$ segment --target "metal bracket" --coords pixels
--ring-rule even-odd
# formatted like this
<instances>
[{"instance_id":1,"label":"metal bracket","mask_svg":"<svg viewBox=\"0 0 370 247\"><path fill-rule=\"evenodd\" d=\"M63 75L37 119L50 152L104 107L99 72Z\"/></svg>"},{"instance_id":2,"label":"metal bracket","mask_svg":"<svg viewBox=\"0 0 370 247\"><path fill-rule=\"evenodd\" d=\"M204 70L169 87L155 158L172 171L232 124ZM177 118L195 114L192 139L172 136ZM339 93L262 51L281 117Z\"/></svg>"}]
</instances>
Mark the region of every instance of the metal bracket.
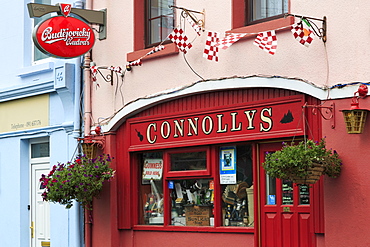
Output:
<instances>
[{"instance_id":1,"label":"metal bracket","mask_svg":"<svg viewBox=\"0 0 370 247\"><path fill-rule=\"evenodd\" d=\"M185 8L172 5L170 5L169 8L174 8L183 10L182 11L181 16L184 17L185 17L189 16L197 25L202 27L203 29L205 26L205 12L204 8L202 12L191 10ZM200 14L204 17L201 19L199 19L192 14L192 13L199 14Z\"/></svg>"},{"instance_id":2,"label":"metal bracket","mask_svg":"<svg viewBox=\"0 0 370 247\"><path fill-rule=\"evenodd\" d=\"M107 10L105 9L99 11L76 8L71 8L71 13L79 16L85 20L87 22L91 24L98 24L99 26L99 38L97 39L101 40L106 39L107 32L106 29L107 22L106 19L106 14ZM40 4L32 3L28 3L27 5L30 18L40 17L46 14L56 12L61 15L59 6Z\"/></svg>"},{"instance_id":3,"label":"metal bracket","mask_svg":"<svg viewBox=\"0 0 370 247\"><path fill-rule=\"evenodd\" d=\"M335 127L335 103L331 103L330 106L314 105L307 105L307 102L304 106L303 104L303 108L313 108L312 110L312 114L317 116L317 112L319 112L322 118L326 120L332 120L331 128L334 129Z\"/></svg>"},{"instance_id":4,"label":"metal bracket","mask_svg":"<svg viewBox=\"0 0 370 247\"><path fill-rule=\"evenodd\" d=\"M325 43L327 40L327 19L325 15L322 19L311 17L298 15L292 14L285 14L285 19L287 16L291 16L303 19L306 19L309 23L313 25L313 30L318 37ZM320 28L312 21L321 21L322 23L322 27Z\"/></svg>"}]
</instances>

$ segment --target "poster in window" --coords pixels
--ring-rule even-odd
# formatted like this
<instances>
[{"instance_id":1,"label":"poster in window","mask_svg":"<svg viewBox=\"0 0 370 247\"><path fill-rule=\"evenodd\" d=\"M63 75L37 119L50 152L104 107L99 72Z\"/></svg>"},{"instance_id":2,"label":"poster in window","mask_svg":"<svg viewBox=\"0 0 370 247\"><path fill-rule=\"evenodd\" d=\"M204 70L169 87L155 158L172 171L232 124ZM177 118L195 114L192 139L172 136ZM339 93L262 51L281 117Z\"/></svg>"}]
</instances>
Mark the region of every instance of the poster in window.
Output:
<instances>
[{"instance_id":1,"label":"poster in window","mask_svg":"<svg viewBox=\"0 0 370 247\"><path fill-rule=\"evenodd\" d=\"M163 160L161 159L146 159L144 160L143 173L143 180L152 180L150 179L156 180L160 180L162 179L163 167Z\"/></svg>"},{"instance_id":2,"label":"poster in window","mask_svg":"<svg viewBox=\"0 0 370 247\"><path fill-rule=\"evenodd\" d=\"M220 183L223 184L236 184L236 147L232 146L234 147L222 147L220 150Z\"/></svg>"}]
</instances>

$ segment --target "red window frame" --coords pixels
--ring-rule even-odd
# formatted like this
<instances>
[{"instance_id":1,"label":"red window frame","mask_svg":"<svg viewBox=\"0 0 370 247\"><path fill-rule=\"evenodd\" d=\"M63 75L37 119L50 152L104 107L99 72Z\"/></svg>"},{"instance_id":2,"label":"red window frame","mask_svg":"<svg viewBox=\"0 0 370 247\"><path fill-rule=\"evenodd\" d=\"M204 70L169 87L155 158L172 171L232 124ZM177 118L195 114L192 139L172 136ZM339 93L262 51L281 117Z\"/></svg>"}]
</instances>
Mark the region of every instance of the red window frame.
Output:
<instances>
[{"instance_id":1,"label":"red window frame","mask_svg":"<svg viewBox=\"0 0 370 247\"><path fill-rule=\"evenodd\" d=\"M145 41L146 19L145 21L146 11L145 0L135 0L133 3L134 11L133 16L134 14L134 18L133 26L134 24L133 39L133 51L127 54L127 61L133 61L139 59L146 60L176 54L178 54L179 51L177 47L174 43L165 44L165 49L159 52L157 52L149 56L141 58L146 54L153 49L151 48L145 48Z\"/></svg>"},{"instance_id":2,"label":"red window frame","mask_svg":"<svg viewBox=\"0 0 370 247\"><path fill-rule=\"evenodd\" d=\"M163 152L164 167L162 179L163 181L163 197L166 198L164 202L164 211L167 216L164 216L164 225L144 225L139 223L141 206L139 202L139 196L130 201L134 201L133 206L133 230L141 230L176 231L186 231L209 232L231 232L236 233L240 232L247 233L254 233L257 229L257 224L253 227L245 227L223 226L221 222L222 221L221 188L219 176L219 151L221 146L214 145L212 146L204 146L188 148L184 148L169 150L157 150ZM169 216L171 207L169 198L170 198L168 186L169 181L189 179L195 179L197 178L212 179L214 182L214 198L215 226L178 226L170 225L170 218ZM207 151L207 170L183 171L170 171L169 168L170 154L174 153L204 151ZM256 174L256 160L255 158L256 146L252 143L253 155L253 174ZM135 165L133 176L140 177L140 169L139 165ZM131 160L137 164L138 158L137 154L145 153L146 151L133 153L133 157ZM139 193L141 183L140 178L137 182L133 189ZM253 203L256 208L256 197ZM154 150L149 150L146 152L153 152ZM254 179L256 179L256 175L254 175Z\"/></svg>"},{"instance_id":3,"label":"red window frame","mask_svg":"<svg viewBox=\"0 0 370 247\"><path fill-rule=\"evenodd\" d=\"M192 177L197 177L210 176L212 167L211 166L211 152L209 147L206 147L202 148L178 149L165 152L165 157L164 157L166 165L167 164L171 164L171 154L179 153L183 153L200 152L205 151L206 153L206 169L202 170L198 170L176 171L172 171L170 165L167 165L165 174L167 178L175 178Z\"/></svg>"}]
</instances>

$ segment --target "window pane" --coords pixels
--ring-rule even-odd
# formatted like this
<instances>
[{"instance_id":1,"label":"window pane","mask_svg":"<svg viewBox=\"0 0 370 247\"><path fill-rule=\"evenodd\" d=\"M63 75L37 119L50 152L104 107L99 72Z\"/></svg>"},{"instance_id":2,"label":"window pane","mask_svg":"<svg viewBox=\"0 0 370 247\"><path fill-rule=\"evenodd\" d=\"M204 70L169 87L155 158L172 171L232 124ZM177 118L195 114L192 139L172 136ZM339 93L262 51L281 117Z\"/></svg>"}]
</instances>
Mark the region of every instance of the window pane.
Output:
<instances>
[{"instance_id":1,"label":"window pane","mask_svg":"<svg viewBox=\"0 0 370 247\"><path fill-rule=\"evenodd\" d=\"M205 170L207 162L206 157L206 151L201 151L203 152L196 152L180 153L176 153L170 154L171 160L171 171L177 171L198 170Z\"/></svg>"},{"instance_id":2,"label":"window pane","mask_svg":"<svg viewBox=\"0 0 370 247\"><path fill-rule=\"evenodd\" d=\"M299 187L299 198L300 196L299 204L302 205L309 205L310 203L310 196L309 185L300 184Z\"/></svg>"},{"instance_id":3,"label":"window pane","mask_svg":"<svg viewBox=\"0 0 370 247\"><path fill-rule=\"evenodd\" d=\"M170 194L171 198L171 225L180 226L214 226L213 205L213 194L214 182L210 179L188 179L182 180L169 181Z\"/></svg>"},{"instance_id":4,"label":"window pane","mask_svg":"<svg viewBox=\"0 0 370 247\"><path fill-rule=\"evenodd\" d=\"M152 43L156 43L161 42L160 23L160 19L158 18L159 19L154 19L150 21L150 31L151 29L150 38L150 42Z\"/></svg>"},{"instance_id":5,"label":"window pane","mask_svg":"<svg viewBox=\"0 0 370 247\"><path fill-rule=\"evenodd\" d=\"M288 0L249 0L249 7L248 9L250 13L248 22L252 22L254 21L263 19L287 13L288 9Z\"/></svg>"},{"instance_id":6,"label":"window pane","mask_svg":"<svg viewBox=\"0 0 370 247\"><path fill-rule=\"evenodd\" d=\"M147 46L151 46L151 45L159 43L165 40L172 31L174 26L174 10L168 7L174 4L174 0L166 0L168 1L160 0L147 0L148 11L147 20L148 26L146 35L147 39Z\"/></svg>"},{"instance_id":7,"label":"window pane","mask_svg":"<svg viewBox=\"0 0 370 247\"><path fill-rule=\"evenodd\" d=\"M149 225L163 225L163 178L162 180L163 165L162 152L153 152L151 153L145 153L138 155L138 160L142 175L141 180L141 185L139 186L140 192L140 205L142 205L142 210L139 215L140 216L139 223Z\"/></svg>"},{"instance_id":8,"label":"window pane","mask_svg":"<svg viewBox=\"0 0 370 247\"><path fill-rule=\"evenodd\" d=\"M222 225L225 226L254 227L254 201L253 178L252 153L252 147L249 145L238 145L236 148L236 177L237 183L235 184L222 185L221 190L223 203L222 204Z\"/></svg>"},{"instance_id":9,"label":"window pane","mask_svg":"<svg viewBox=\"0 0 370 247\"><path fill-rule=\"evenodd\" d=\"M34 47L34 51L33 58L34 56L33 60L36 61L43 59L48 58L48 56L40 51L35 45ZM38 24L47 19L51 17L51 14L47 14L37 18L33 18L34 20L34 27ZM34 3L43 4L51 5L51 0L35 0Z\"/></svg>"},{"instance_id":10,"label":"window pane","mask_svg":"<svg viewBox=\"0 0 370 247\"><path fill-rule=\"evenodd\" d=\"M287 205L293 205L293 182L288 180L283 180L282 183L282 204Z\"/></svg>"},{"instance_id":11,"label":"window pane","mask_svg":"<svg viewBox=\"0 0 370 247\"><path fill-rule=\"evenodd\" d=\"M31 144L31 158L39 158L48 157L50 156L49 149L49 144L50 143L47 142L43 143Z\"/></svg>"}]
</instances>

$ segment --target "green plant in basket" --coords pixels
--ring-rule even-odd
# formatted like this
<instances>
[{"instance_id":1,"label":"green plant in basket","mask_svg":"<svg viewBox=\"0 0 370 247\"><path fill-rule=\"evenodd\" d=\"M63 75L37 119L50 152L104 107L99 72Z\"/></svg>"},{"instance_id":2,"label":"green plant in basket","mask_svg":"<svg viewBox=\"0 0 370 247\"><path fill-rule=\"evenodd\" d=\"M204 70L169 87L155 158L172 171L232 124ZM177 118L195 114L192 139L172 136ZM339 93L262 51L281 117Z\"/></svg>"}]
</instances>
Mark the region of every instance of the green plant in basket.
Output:
<instances>
[{"instance_id":1,"label":"green plant in basket","mask_svg":"<svg viewBox=\"0 0 370 247\"><path fill-rule=\"evenodd\" d=\"M43 200L64 205L68 208L73 207L73 200L75 200L82 205L84 209L91 209L93 198L97 196L101 192L104 182L111 180L114 176L115 171L110 166L112 158L108 155L101 155L96 158L90 159L85 156L78 157L73 161L75 162L61 163L54 165L48 175L43 174L40 179L41 184L45 190L42 195Z\"/></svg>"},{"instance_id":2,"label":"green plant in basket","mask_svg":"<svg viewBox=\"0 0 370 247\"><path fill-rule=\"evenodd\" d=\"M318 179L323 173L331 177L337 177L340 175L342 163L337 152L327 149L324 137L320 142L315 142L312 140L300 141L297 145L291 144L283 143L283 147L281 150L271 153L267 153L265 159L263 166L268 175L275 178L292 180L293 182L302 183L313 183L317 181L311 180L310 176L315 174Z\"/></svg>"}]
</instances>

